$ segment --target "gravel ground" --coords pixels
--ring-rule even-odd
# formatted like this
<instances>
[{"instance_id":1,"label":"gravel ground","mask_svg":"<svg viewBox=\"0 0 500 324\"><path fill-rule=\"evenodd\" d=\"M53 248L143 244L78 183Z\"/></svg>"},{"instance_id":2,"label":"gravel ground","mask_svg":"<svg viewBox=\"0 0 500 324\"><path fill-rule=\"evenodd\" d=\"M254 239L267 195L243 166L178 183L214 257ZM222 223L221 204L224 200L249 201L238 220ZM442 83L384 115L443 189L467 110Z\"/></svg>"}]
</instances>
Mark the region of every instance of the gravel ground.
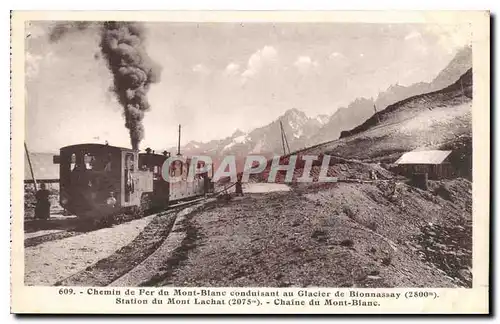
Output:
<instances>
[{"instance_id":1,"label":"gravel ground","mask_svg":"<svg viewBox=\"0 0 500 324\"><path fill-rule=\"evenodd\" d=\"M169 269L158 274L151 284L181 286L229 286L308 287L314 286L345 287L444 287L464 286L423 258L411 245L422 227L430 222L447 226L470 221L470 213L437 195L407 186L403 184L397 200L392 199L385 182L378 184L338 183L325 190L298 190L260 194L247 193L242 198L218 201L188 219L185 225L186 237L173 262L169 258L163 266Z\"/></svg>"},{"instance_id":2,"label":"gravel ground","mask_svg":"<svg viewBox=\"0 0 500 324\"><path fill-rule=\"evenodd\" d=\"M58 281L82 270L100 260L109 256L121 247L130 243L146 226L153 219L154 215L109 228L105 228L76 236L54 241L44 243L31 247L25 248L25 285L53 285Z\"/></svg>"}]
</instances>

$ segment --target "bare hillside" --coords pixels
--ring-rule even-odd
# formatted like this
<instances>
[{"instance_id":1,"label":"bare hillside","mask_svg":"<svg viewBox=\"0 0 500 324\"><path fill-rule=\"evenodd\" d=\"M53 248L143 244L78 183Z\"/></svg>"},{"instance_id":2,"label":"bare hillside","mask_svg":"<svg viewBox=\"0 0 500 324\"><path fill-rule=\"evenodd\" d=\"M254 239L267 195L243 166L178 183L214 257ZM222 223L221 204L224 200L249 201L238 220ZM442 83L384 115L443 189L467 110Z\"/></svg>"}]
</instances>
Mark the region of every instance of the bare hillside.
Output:
<instances>
[{"instance_id":1,"label":"bare hillside","mask_svg":"<svg viewBox=\"0 0 500 324\"><path fill-rule=\"evenodd\" d=\"M470 195L470 184L465 180L456 180L443 185L436 182L436 188L443 188L432 193L401 184L397 197L393 197L391 186L383 182L371 184L355 183L337 183L326 189L318 189L312 184L286 192L262 194L248 194L243 198L220 201L186 220L187 237L174 259L165 261L166 264L176 264L166 275L155 277L154 285L216 286L319 287L470 287L472 281L471 270L471 249L470 200L462 200L462 195Z\"/></svg>"},{"instance_id":2,"label":"bare hillside","mask_svg":"<svg viewBox=\"0 0 500 324\"><path fill-rule=\"evenodd\" d=\"M453 160L462 164L456 167L464 170L463 177L469 177L471 168L471 157L464 156L464 148L470 148L472 139L472 70L470 70L454 84L442 90L409 98L388 107L352 130L343 132L340 139L315 146L299 152L303 154L330 154L358 160L384 162L393 162L404 152L422 148L429 149L457 149L454 153Z\"/></svg>"}]
</instances>

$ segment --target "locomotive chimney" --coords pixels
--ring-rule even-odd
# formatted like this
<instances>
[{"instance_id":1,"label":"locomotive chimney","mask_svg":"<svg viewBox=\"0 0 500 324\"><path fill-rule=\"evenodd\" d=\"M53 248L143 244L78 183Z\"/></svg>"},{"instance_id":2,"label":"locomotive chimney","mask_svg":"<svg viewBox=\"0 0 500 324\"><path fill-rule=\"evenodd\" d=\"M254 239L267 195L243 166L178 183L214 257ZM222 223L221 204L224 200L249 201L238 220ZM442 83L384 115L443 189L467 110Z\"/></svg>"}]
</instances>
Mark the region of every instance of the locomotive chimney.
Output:
<instances>
[{"instance_id":1,"label":"locomotive chimney","mask_svg":"<svg viewBox=\"0 0 500 324\"><path fill-rule=\"evenodd\" d=\"M181 155L180 151L180 147L181 133L181 126L179 123L178 136L178 150L177 155L179 156Z\"/></svg>"}]
</instances>

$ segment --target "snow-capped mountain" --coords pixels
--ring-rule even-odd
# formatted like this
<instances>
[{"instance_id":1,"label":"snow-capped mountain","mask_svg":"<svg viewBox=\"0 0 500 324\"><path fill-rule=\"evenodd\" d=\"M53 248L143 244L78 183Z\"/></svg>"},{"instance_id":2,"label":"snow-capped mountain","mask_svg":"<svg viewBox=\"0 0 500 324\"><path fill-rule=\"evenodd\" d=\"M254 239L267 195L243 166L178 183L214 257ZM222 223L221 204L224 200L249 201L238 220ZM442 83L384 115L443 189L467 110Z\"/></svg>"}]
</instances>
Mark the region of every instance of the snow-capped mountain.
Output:
<instances>
[{"instance_id":1,"label":"snow-capped mountain","mask_svg":"<svg viewBox=\"0 0 500 324\"><path fill-rule=\"evenodd\" d=\"M314 118L310 118L303 112L295 108L289 110L268 125L255 129L247 133L237 129L232 135L223 139L210 141L206 143L192 141L181 147L181 153L186 156L200 154L206 154L213 157L229 155L234 155L243 157L249 154L261 154L269 156L276 154L283 154L283 145L281 133L281 124L285 133L291 151L305 147L309 139L311 134L314 134L325 124L329 117L326 115L321 115ZM170 148L170 152L176 152L176 148Z\"/></svg>"},{"instance_id":2,"label":"snow-capped mountain","mask_svg":"<svg viewBox=\"0 0 500 324\"><path fill-rule=\"evenodd\" d=\"M240 144L245 144L250 140L248 134L243 132L242 131L238 129L230 138L231 138L231 142L223 147L221 151L226 151L231 150L231 148Z\"/></svg>"},{"instance_id":3,"label":"snow-capped mountain","mask_svg":"<svg viewBox=\"0 0 500 324\"><path fill-rule=\"evenodd\" d=\"M326 124L329 120L331 116L330 116L326 114L321 114L316 117L316 120L322 125Z\"/></svg>"}]
</instances>

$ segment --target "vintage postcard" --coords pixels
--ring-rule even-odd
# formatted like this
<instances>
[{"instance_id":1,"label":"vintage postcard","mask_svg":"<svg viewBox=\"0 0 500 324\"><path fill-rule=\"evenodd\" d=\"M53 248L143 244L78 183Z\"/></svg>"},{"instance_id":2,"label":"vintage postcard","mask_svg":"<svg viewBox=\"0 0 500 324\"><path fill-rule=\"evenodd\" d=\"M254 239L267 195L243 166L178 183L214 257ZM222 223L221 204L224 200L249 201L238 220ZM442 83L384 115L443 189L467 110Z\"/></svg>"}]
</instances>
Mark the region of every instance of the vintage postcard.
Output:
<instances>
[{"instance_id":1,"label":"vintage postcard","mask_svg":"<svg viewBox=\"0 0 500 324\"><path fill-rule=\"evenodd\" d=\"M12 313L275 314L446 313L489 314L489 234L490 16L488 11L342 12L218 11L164 12L19 12L11 15L12 122L11 309Z\"/></svg>"}]
</instances>

